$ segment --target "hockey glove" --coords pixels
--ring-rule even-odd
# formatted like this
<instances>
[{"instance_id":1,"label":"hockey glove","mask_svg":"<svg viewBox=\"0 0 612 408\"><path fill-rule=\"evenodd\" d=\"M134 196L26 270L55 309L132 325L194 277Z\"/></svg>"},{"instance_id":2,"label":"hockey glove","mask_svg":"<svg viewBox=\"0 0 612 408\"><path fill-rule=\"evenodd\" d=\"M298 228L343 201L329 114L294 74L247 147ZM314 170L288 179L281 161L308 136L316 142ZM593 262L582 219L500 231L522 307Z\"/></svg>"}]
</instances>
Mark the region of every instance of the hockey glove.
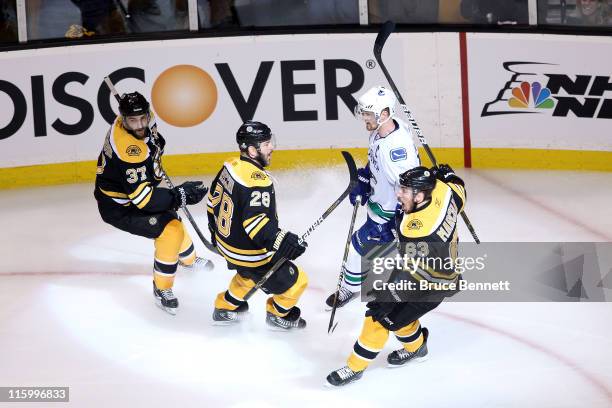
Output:
<instances>
[{"instance_id":1,"label":"hockey glove","mask_svg":"<svg viewBox=\"0 0 612 408\"><path fill-rule=\"evenodd\" d=\"M349 195L350 204L355 205L357 197L360 196L361 198L361 205L365 205L368 200L370 193L370 181L371 173L368 166L364 167L357 170L358 177L358 181L357 185L353 188Z\"/></svg>"},{"instance_id":2,"label":"hockey glove","mask_svg":"<svg viewBox=\"0 0 612 408\"><path fill-rule=\"evenodd\" d=\"M183 207L187 205L191 205L199 203L204 197L208 191L208 188L203 186L203 183L200 181L188 181L176 187L172 190L174 197L174 208L177 209L180 207Z\"/></svg>"},{"instance_id":3,"label":"hockey glove","mask_svg":"<svg viewBox=\"0 0 612 408\"><path fill-rule=\"evenodd\" d=\"M370 315L374 321L381 322L393 311L395 307L399 303L391 302L378 302L374 301L372 302L368 302L366 305L368 309L366 312L366 317Z\"/></svg>"},{"instance_id":4,"label":"hockey glove","mask_svg":"<svg viewBox=\"0 0 612 408\"><path fill-rule=\"evenodd\" d=\"M306 242L299 243L299 238L296 234L287 231L279 230L272 248L276 251L275 258L286 258L289 260L294 260L303 254L308 246Z\"/></svg>"},{"instance_id":5,"label":"hockey glove","mask_svg":"<svg viewBox=\"0 0 612 408\"><path fill-rule=\"evenodd\" d=\"M393 218L385 224L376 224L374 228L370 232L371 236L368 236L368 240L373 241L378 241L380 244L394 241L397 236L395 229L395 219Z\"/></svg>"},{"instance_id":6,"label":"hockey glove","mask_svg":"<svg viewBox=\"0 0 612 408\"><path fill-rule=\"evenodd\" d=\"M436 177L440 180L446 183L451 183L460 185L464 186L463 180L456 175L453 170L449 165L445 164L440 164L436 172Z\"/></svg>"}]
</instances>

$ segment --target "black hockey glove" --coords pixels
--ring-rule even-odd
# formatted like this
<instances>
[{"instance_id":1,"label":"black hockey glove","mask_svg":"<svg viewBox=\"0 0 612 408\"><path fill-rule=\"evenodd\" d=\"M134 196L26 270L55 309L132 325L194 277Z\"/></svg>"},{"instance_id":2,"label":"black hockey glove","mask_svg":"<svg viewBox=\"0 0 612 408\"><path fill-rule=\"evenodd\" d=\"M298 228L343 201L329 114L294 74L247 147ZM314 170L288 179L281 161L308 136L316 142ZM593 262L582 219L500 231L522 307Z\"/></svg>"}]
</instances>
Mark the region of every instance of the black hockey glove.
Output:
<instances>
[{"instance_id":1,"label":"black hockey glove","mask_svg":"<svg viewBox=\"0 0 612 408\"><path fill-rule=\"evenodd\" d=\"M188 181L171 190L174 196L174 210L187 205L191 205L199 203L204 197L208 191L208 188L203 186L203 183L200 181Z\"/></svg>"},{"instance_id":2,"label":"black hockey glove","mask_svg":"<svg viewBox=\"0 0 612 408\"><path fill-rule=\"evenodd\" d=\"M449 165L445 164L440 164L436 172L436 177L440 180L446 183L451 183L458 184L464 186L463 180L456 175L453 170Z\"/></svg>"},{"instance_id":3,"label":"black hockey glove","mask_svg":"<svg viewBox=\"0 0 612 408\"><path fill-rule=\"evenodd\" d=\"M349 200L351 205L355 205L358 195L361 199L360 203L363 207L368 200L370 193L370 181L371 173L368 165L364 168L357 169L358 178L358 182L355 186L351 191L349 195Z\"/></svg>"},{"instance_id":4,"label":"black hockey glove","mask_svg":"<svg viewBox=\"0 0 612 408\"><path fill-rule=\"evenodd\" d=\"M286 258L289 260L294 260L303 254L308 246L306 242L299 243L299 238L296 234L287 231L279 230L272 248L276 250L275 258Z\"/></svg>"},{"instance_id":5,"label":"black hockey glove","mask_svg":"<svg viewBox=\"0 0 612 408\"><path fill-rule=\"evenodd\" d=\"M374 301L372 302L368 302L366 305L368 309L366 312L366 316L370 316L375 321L381 322L385 318L390 314L398 303L392 302L378 302Z\"/></svg>"}]
</instances>

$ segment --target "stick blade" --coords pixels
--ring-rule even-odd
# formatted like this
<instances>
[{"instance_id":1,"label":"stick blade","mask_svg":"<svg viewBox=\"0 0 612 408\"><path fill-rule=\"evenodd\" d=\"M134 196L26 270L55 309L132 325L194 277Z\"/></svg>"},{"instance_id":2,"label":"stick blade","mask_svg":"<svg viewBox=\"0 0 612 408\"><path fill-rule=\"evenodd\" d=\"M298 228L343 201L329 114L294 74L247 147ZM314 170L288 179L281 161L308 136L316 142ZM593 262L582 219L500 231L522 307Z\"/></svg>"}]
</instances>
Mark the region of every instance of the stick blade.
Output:
<instances>
[{"instance_id":1,"label":"stick blade","mask_svg":"<svg viewBox=\"0 0 612 408\"><path fill-rule=\"evenodd\" d=\"M390 20L382 25L378 34L375 41L374 48L374 55L380 57L384 46L387 40L390 35L395 29L395 23Z\"/></svg>"},{"instance_id":2,"label":"stick blade","mask_svg":"<svg viewBox=\"0 0 612 408\"><path fill-rule=\"evenodd\" d=\"M358 182L357 168L354 159L351 154L347 151L342 151L341 153L343 157L346 162L349 172L350 182L351 186Z\"/></svg>"}]
</instances>

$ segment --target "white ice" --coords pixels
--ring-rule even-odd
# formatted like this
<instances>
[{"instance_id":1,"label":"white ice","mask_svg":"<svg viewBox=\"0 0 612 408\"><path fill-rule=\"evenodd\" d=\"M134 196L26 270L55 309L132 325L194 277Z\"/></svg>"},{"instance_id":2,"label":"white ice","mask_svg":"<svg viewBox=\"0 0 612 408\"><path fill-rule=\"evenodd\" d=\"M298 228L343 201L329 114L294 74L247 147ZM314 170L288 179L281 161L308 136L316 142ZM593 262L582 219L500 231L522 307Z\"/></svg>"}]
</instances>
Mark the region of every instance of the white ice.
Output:
<instances>
[{"instance_id":1,"label":"white ice","mask_svg":"<svg viewBox=\"0 0 612 408\"><path fill-rule=\"evenodd\" d=\"M181 302L178 316L167 315L154 305L151 287L152 241L115 230L100 220L89 184L0 191L0 260L0 386L70 386L70 406L81 407L313 407L330 406L355 408L369 406L431 407L612 407L612 303L445 303L421 320L430 330L430 361L397 369L386 368L386 355L401 345L392 337L360 381L340 389L324 388L326 374L344 365L361 328L365 306L357 301L337 312L338 327L333 335L326 334L329 315L323 308L324 299L335 287L352 209L345 202L310 236L308 252L297 261L310 276L310 285L299 304L309 327L304 331L292 333L269 332L265 325L264 294L258 293L251 301L251 318L236 328L211 326L214 295L225 289L232 275L220 257L212 256L217 266L212 272L198 274L179 269L174 290ZM612 180L607 173L459 170L468 183L468 214L483 241L612 241ZM343 168L276 173L281 226L299 233L309 226L343 189L347 178ZM191 207L199 226L206 231L204 207ZM206 254L195 234L191 234L201 254ZM461 226L462 239L470 240L466 229Z\"/></svg>"}]
</instances>

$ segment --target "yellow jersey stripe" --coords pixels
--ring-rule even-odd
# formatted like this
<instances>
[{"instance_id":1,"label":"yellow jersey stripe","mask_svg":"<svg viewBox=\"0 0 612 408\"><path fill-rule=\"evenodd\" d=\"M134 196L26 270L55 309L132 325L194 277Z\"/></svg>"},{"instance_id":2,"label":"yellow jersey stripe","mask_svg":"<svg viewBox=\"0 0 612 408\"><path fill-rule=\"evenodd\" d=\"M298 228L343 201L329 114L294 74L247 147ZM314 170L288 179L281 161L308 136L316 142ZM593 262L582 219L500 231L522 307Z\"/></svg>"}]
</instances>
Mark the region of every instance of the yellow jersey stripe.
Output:
<instances>
[{"instance_id":1,"label":"yellow jersey stripe","mask_svg":"<svg viewBox=\"0 0 612 408\"><path fill-rule=\"evenodd\" d=\"M255 262L248 262L237 260L228 256L221 252L221 253L226 260L231 263L237 265L246 267L250 267L254 268L257 267L270 263L272 256L269 257L263 260Z\"/></svg>"},{"instance_id":2,"label":"yellow jersey stripe","mask_svg":"<svg viewBox=\"0 0 612 408\"><path fill-rule=\"evenodd\" d=\"M456 184L450 183L449 182L449 187L456 193L458 194L462 201L461 206L458 211L461 211L465 205L466 200L466 196L465 189L461 186Z\"/></svg>"},{"instance_id":3,"label":"yellow jersey stripe","mask_svg":"<svg viewBox=\"0 0 612 408\"><path fill-rule=\"evenodd\" d=\"M128 195L129 198L133 200L136 197L140 194L141 194L145 187L149 185L151 183L147 182L142 182L144 183L139 184L135 191Z\"/></svg>"},{"instance_id":4,"label":"yellow jersey stripe","mask_svg":"<svg viewBox=\"0 0 612 408\"><path fill-rule=\"evenodd\" d=\"M107 191L101 188L99 188L102 193L110 197L119 198L128 198L128 195L124 193L109 191Z\"/></svg>"},{"instance_id":5,"label":"yellow jersey stripe","mask_svg":"<svg viewBox=\"0 0 612 408\"><path fill-rule=\"evenodd\" d=\"M149 193L137 204L135 205L140 209L141 209L145 207L147 205L151 198L153 193L153 189L150 189Z\"/></svg>"},{"instance_id":6,"label":"yellow jersey stripe","mask_svg":"<svg viewBox=\"0 0 612 408\"><path fill-rule=\"evenodd\" d=\"M216 235L216 242L222 245L225 249L238 254L251 255L264 254L268 252L268 250L264 248L262 249L254 249L246 250L237 248L230 245L223 241L218 234L214 234Z\"/></svg>"},{"instance_id":7,"label":"yellow jersey stripe","mask_svg":"<svg viewBox=\"0 0 612 408\"><path fill-rule=\"evenodd\" d=\"M248 225L255 221L258 218L265 216L265 214L261 213L260 213L248 219L243 222L243 227L247 229Z\"/></svg>"},{"instance_id":8,"label":"yellow jersey stripe","mask_svg":"<svg viewBox=\"0 0 612 408\"><path fill-rule=\"evenodd\" d=\"M148 197L150 198L151 193L152 195L153 189L148 185L146 185L142 190L136 197L132 199L132 203L139 207L140 209L140 204Z\"/></svg>"},{"instance_id":9,"label":"yellow jersey stripe","mask_svg":"<svg viewBox=\"0 0 612 408\"><path fill-rule=\"evenodd\" d=\"M268 217L265 217L258 225L249 232L249 234L248 234L251 239L255 239L254 238L259 231L270 221Z\"/></svg>"}]
</instances>

